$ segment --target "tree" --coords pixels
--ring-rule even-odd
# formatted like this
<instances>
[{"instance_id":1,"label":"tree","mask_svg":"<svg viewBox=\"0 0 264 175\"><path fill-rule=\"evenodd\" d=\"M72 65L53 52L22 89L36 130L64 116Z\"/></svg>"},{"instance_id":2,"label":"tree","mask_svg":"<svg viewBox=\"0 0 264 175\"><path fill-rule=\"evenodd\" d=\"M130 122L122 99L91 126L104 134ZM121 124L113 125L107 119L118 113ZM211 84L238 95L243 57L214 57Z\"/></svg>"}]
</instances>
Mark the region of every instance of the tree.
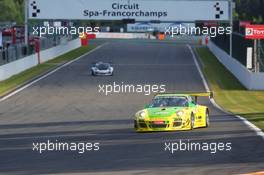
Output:
<instances>
[{"instance_id":1,"label":"tree","mask_svg":"<svg viewBox=\"0 0 264 175\"><path fill-rule=\"evenodd\" d=\"M1 10L0 16L0 20L1 22L5 22L9 21L16 22L19 24L22 24L23 22L23 0L0 0L0 12Z\"/></svg>"},{"instance_id":2,"label":"tree","mask_svg":"<svg viewBox=\"0 0 264 175\"><path fill-rule=\"evenodd\" d=\"M241 20L250 20L256 23L263 23L264 15L264 4L263 0L235 0L236 4L236 16Z\"/></svg>"}]
</instances>

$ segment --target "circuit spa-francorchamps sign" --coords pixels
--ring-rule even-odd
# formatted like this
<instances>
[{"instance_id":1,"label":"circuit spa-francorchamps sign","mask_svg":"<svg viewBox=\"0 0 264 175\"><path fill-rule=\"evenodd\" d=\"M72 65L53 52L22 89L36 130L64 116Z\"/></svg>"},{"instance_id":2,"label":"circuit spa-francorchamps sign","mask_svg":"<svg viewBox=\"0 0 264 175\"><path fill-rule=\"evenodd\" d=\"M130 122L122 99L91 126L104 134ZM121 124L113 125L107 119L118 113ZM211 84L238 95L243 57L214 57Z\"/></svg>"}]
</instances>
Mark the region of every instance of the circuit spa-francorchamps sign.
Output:
<instances>
[{"instance_id":1,"label":"circuit spa-francorchamps sign","mask_svg":"<svg viewBox=\"0 0 264 175\"><path fill-rule=\"evenodd\" d=\"M181 21L210 20L229 20L229 1L207 1L203 0L199 1L179 1L169 0L165 1L161 0L94 0L29 0L28 8L29 10L28 14L30 19L69 19L92 20L111 20L134 19L137 21L157 20L162 21Z\"/></svg>"}]
</instances>

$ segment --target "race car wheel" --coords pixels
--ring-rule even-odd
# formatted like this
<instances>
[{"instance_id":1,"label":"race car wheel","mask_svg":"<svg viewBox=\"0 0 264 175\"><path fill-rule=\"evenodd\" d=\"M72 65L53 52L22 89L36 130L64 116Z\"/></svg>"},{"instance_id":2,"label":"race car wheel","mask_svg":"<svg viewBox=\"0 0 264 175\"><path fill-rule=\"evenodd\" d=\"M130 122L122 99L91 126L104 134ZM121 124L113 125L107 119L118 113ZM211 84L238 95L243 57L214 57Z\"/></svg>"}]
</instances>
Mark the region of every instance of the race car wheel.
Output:
<instances>
[{"instance_id":1,"label":"race car wheel","mask_svg":"<svg viewBox=\"0 0 264 175\"><path fill-rule=\"evenodd\" d=\"M134 129L138 129L137 122L138 121L134 120Z\"/></svg>"},{"instance_id":2,"label":"race car wheel","mask_svg":"<svg viewBox=\"0 0 264 175\"><path fill-rule=\"evenodd\" d=\"M209 116L209 112L210 111L206 110L206 116L205 114L206 120L206 127L209 127L210 123Z\"/></svg>"},{"instance_id":3,"label":"race car wheel","mask_svg":"<svg viewBox=\"0 0 264 175\"><path fill-rule=\"evenodd\" d=\"M192 112L190 120L191 130L194 129L195 118L193 113Z\"/></svg>"},{"instance_id":4,"label":"race car wheel","mask_svg":"<svg viewBox=\"0 0 264 175\"><path fill-rule=\"evenodd\" d=\"M95 76L94 71L91 71L91 75L94 76Z\"/></svg>"}]
</instances>

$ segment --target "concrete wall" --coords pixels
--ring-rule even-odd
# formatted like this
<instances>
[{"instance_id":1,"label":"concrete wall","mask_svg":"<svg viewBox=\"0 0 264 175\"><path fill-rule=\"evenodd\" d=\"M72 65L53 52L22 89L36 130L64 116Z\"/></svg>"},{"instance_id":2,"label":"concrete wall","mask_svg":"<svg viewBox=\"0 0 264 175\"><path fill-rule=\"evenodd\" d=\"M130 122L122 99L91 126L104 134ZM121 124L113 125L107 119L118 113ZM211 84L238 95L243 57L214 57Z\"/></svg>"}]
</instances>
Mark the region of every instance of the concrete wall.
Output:
<instances>
[{"instance_id":1,"label":"concrete wall","mask_svg":"<svg viewBox=\"0 0 264 175\"><path fill-rule=\"evenodd\" d=\"M28 69L37 65L38 63L38 59L37 54L34 54L15 61L9 63L4 65L0 66L0 81L2 81L11 77L12 76L17 74ZM40 52L40 59L41 63L45 62L58 56L77 48L81 46L80 40L79 38L74 40L73 40L65 44L62 44L57 46Z\"/></svg>"},{"instance_id":2,"label":"concrete wall","mask_svg":"<svg viewBox=\"0 0 264 175\"><path fill-rule=\"evenodd\" d=\"M74 40L73 40L67 43L56 46L56 47L41 51L40 54L41 62L45 62L53 58L68 52L77 48L81 46L81 43L79 38Z\"/></svg>"},{"instance_id":3,"label":"concrete wall","mask_svg":"<svg viewBox=\"0 0 264 175\"><path fill-rule=\"evenodd\" d=\"M252 90L264 90L264 73L255 73L251 72L243 65L235 59L231 57L224 51L217 46L211 41L210 41L208 45L208 47L211 51L224 66L244 85L247 89Z\"/></svg>"}]
</instances>

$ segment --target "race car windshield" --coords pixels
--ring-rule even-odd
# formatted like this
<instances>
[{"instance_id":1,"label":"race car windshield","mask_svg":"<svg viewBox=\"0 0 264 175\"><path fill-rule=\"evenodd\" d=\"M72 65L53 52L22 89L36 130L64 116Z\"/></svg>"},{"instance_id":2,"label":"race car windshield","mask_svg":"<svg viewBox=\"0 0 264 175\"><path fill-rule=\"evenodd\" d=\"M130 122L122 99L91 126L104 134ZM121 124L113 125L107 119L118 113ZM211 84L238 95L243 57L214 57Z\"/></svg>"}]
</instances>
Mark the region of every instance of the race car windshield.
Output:
<instances>
[{"instance_id":1,"label":"race car windshield","mask_svg":"<svg viewBox=\"0 0 264 175\"><path fill-rule=\"evenodd\" d=\"M96 66L98 67L97 68L100 70L106 70L111 66L108 64L100 64Z\"/></svg>"},{"instance_id":2,"label":"race car windshield","mask_svg":"<svg viewBox=\"0 0 264 175\"><path fill-rule=\"evenodd\" d=\"M162 98L157 98L153 99L152 104L151 102L150 107L186 107L188 103L187 99L184 97L160 97Z\"/></svg>"}]
</instances>

